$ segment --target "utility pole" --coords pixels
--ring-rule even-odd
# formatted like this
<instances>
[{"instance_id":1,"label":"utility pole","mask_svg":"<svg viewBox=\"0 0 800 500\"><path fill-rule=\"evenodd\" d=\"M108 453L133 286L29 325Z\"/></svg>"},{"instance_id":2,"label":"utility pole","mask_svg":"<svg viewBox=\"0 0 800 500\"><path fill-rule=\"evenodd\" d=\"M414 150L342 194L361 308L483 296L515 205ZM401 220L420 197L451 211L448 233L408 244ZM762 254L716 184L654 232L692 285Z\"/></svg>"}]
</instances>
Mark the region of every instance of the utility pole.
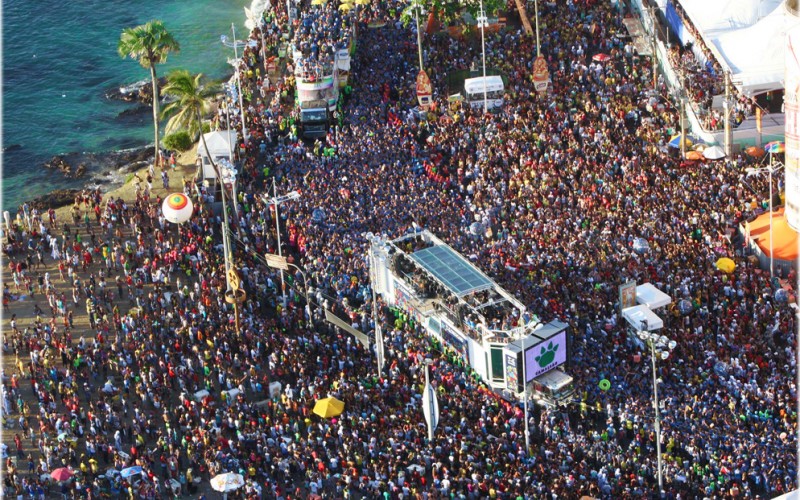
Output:
<instances>
[{"instance_id":1,"label":"utility pole","mask_svg":"<svg viewBox=\"0 0 800 500\"><path fill-rule=\"evenodd\" d=\"M658 90L657 79L657 72L658 64L657 49L656 26L656 21L654 9L651 5L648 10L650 14L651 26L651 32L652 56L651 60L652 66L653 89L656 91Z\"/></svg>"},{"instance_id":2,"label":"utility pole","mask_svg":"<svg viewBox=\"0 0 800 500\"><path fill-rule=\"evenodd\" d=\"M686 157L686 139L685 122L686 104L687 100L685 94L683 90L681 90L680 105L680 125L681 129L680 134L680 144L681 158L683 161Z\"/></svg>"},{"instance_id":3,"label":"utility pole","mask_svg":"<svg viewBox=\"0 0 800 500\"><path fill-rule=\"evenodd\" d=\"M420 7L419 3L417 3L414 10L415 14L417 36L418 48L419 65L420 71L424 71L423 62L423 57L421 45L421 34L419 22L419 11Z\"/></svg>"},{"instance_id":4,"label":"utility pole","mask_svg":"<svg viewBox=\"0 0 800 500\"><path fill-rule=\"evenodd\" d=\"M725 153L728 158L731 158L732 152L732 141L730 117L731 112L730 99L730 75L726 71L725 76L725 98L723 103L724 117L724 143Z\"/></svg>"},{"instance_id":5,"label":"utility pole","mask_svg":"<svg viewBox=\"0 0 800 500\"><path fill-rule=\"evenodd\" d=\"M539 25L538 4L538 0L534 0L535 16L536 39L536 43L537 57L541 56L540 47L540 38Z\"/></svg>"}]
</instances>

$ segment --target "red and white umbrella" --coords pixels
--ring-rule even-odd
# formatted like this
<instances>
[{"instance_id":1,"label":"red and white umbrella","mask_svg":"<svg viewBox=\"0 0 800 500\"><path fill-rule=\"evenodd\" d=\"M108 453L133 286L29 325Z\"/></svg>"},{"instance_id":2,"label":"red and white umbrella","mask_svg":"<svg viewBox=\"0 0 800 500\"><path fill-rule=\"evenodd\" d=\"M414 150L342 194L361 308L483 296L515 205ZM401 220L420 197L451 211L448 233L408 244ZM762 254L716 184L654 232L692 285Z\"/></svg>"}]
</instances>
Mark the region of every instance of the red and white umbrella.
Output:
<instances>
[{"instance_id":1,"label":"red and white umbrella","mask_svg":"<svg viewBox=\"0 0 800 500\"><path fill-rule=\"evenodd\" d=\"M609 55L604 53L597 53L599 54L595 54L592 58L593 61L600 62L605 62L610 60L613 58Z\"/></svg>"}]
</instances>

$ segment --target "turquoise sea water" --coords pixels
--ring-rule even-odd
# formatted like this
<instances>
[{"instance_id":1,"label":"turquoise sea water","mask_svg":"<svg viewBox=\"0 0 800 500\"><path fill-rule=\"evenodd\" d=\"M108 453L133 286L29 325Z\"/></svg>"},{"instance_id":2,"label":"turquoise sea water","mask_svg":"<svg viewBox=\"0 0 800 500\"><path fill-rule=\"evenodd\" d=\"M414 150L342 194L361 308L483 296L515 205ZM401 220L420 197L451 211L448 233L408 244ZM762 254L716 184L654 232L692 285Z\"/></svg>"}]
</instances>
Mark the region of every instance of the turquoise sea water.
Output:
<instances>
[{"instance_id":1,"label":"turquoise sea water","mask_svg":"<svg viewBox=\"0 0 800 500\"><path fill-rule=\"evenodd\" d=\"M15 211L19 203L58 188L83 186L89 179L73 181L64 179L62 175L42 168L41 164L57 154L72 152L98 152L143 146L152 143L152 112L120 117L122 111L135 108L136 104L107 100L103 93L111 88L149 78L149 72L132 59L120 59L116 49L121 30L154 19L162 20L181 45L180 53L169 55L167 63L156 68L160 77L171 69L182 68L214 78L222 78L231 72L226 60L234 54L219 42L221 33L231 36L231 22L235 23L237 38L246 35L244 7L250 0L139 0L132 2L116 0L83 0L76 2L53 0L30 2L26 0L4 0L2 16L3 111L2 116L3 168L2 209Z\"/></svg>"}]
</instances>

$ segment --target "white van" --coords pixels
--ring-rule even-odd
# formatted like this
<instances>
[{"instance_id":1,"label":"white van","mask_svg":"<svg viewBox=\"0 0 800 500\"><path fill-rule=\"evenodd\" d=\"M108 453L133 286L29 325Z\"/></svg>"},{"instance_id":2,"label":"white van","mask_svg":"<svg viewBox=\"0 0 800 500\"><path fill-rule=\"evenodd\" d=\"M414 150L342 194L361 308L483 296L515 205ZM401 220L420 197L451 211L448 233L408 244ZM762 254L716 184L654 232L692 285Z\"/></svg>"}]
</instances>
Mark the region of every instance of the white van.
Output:
<instances>
[{"instance_id":1,"label":"white van","mask_svg":"<svg viewBox=\"0 0 800 500\"><path fill-rule=\"evenodd\" d=\"M471 78L464 81L466 99L473 108L482 107L484 104L484 91L486 94L487 108L490 109L497 107L502 107L504 103L504 84L501 76L495 75L490 76Z\"/></svg>"}]
</instances>

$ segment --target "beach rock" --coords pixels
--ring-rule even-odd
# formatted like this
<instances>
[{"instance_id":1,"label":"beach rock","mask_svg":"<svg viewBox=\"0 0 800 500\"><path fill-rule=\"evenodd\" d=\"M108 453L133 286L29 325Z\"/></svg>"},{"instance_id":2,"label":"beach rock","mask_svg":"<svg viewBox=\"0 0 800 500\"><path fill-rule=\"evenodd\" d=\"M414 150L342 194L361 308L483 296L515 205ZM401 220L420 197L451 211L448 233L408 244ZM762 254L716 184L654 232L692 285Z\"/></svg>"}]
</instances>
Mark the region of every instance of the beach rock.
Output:
<instances>
[{"instance_id":1,"label":"beach rock","mask_svg":"<svg viewBox=\"0 0 800 500\"><path fill-rule=\"evenodd\" d=\"M128 102L138 102L148 104L152 104L152 86L150 80L146 79L130 85L114 87L107 89L105 93L106 98L112 100L122 100ZM159 89L163 88L166 82L166 77L161 77L158 81Z\"/></svg>"},{"instance_id":2,"label":"beach rock","mask_svg":"<svg viewBox=\"0 0 800 500\"><path fill-rule=\"evenodd\" d=\"M133 163L137 163L150 161L154 156L154 152L153 147L144 147L144 148L122 151L113 154L117 156L112 160L115 164L114 166L119 167Z\"/></svg>"},{"instance_id":3,"label":"beach rock","mask_svg":"<svg viewBox=\"0 0 800 500\"><path fill-rule=\"evenodd\" d=\"M60 155L56 155L49 161L44 163L45 168L58 170L66 176L70 175L72 167L66 160L64 156Z\"/></svg>"},{"instance_id":4,"label":"beach rock","mask_svg":"<svg viewBox=\"0 0 800 500\"><path fill-rule=\"evenodd\" d=\"M86 172L87 166L86 164L82 163L83 164L79 164L72 177L75 178L80 178L84 176Z\"/></svg>"},{"instance_id":5,"label":"beach rock","mask_svg":"<svg viewBox=\"0 0 800 500\"><path fill-rule=\"evenodd\" d=\"M126 109L119 113L118 112L117 118L120 119L136 117L152 110L150 106L141 105L133 108Z\"/></svg>"},{"instance_id":6,"label":"beach rock","mask_svg":"<svg viewBox=\"0 0 800 500\"><path fill-rule=\"evenodd\" d=\"M76 196L82 190L76 189L58 189L47 194L36 198L29 203L34 208L41 210L54 209L69 205L73 203Z\"/></svg>"}]
</instances>

